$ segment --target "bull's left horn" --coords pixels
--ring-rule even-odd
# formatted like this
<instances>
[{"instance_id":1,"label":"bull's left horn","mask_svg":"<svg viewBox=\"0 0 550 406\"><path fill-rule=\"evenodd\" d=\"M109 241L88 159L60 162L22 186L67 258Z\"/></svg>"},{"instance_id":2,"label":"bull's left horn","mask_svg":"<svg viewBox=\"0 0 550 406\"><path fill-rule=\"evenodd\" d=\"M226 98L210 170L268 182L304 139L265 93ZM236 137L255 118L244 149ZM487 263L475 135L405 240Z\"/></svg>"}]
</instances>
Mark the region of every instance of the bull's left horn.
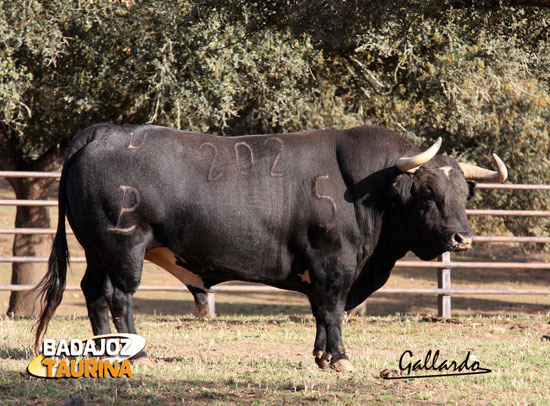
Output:
<instances>
[{"instance_id":1,"label":"bull's left horn","mask_svg":"<svg viewBox=\"0 0 550 406\"><path fill-rule=\"evenodd\" d=\"M402 172L414 173L419 167L433 158L437 153L441 146L442 142L442 138L440 136L435 143L431 147L425 151L421 153L411 157L401 157L397 160L396 165Z\"/></svg>"},{"instance_id":2,"label":"bull's left horn","mask_svg":"<svg viewBox=\"0 0 550 406\"><path fill-rule=\"evenodd\" d=\"M489 170L472 165L464 163L459 163L460 167L464 174L466 179L478 182L493 182L497 183L504 182L508 176L508 172L506 167L504 163L496 154L492 154L493 158L495 161L497 167L497 171Z\"/></svg>"}]
</instances>

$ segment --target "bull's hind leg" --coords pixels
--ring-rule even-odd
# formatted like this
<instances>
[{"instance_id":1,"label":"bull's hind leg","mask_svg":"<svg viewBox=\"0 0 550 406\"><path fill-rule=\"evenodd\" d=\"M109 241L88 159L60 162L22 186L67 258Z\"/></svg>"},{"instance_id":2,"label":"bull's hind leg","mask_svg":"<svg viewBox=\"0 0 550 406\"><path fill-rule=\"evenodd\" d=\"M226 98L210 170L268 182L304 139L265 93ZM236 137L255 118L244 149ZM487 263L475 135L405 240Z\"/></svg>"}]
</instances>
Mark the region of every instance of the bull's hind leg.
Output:
<instances>
[{"instance_id":1,"label":"bull's hind leg","mask_svg":"<svg viewBox=\"0 0 550 406\"><path fill-rule=\"evenodd\" d=\"M195 304L194 315L198 318L210 318L216 316L209 303L208 288L219 281L204 280L198 275L191 272L185 268L185 261L168 248L166 247L158 247L147 252L145 258L169 272L185 284L194 297Z\"/></svg>"},{"instance_id":2,"label":"bull's hind leg","mask_svg":"<svg viewBox=\"0 0 550 406\"><path fill-rule=\"evenodd\" d=\"M87 267L83 278L81 282L81 288L85 297L89 317L94 335L109 334L111 331L109 324L109 311L107 298L109 295L110 283L107 283L105 270L98 261L96 256L86 254L87 262Z\"/></svg>"},{"instance_id":3,"label":"bull's hind leg","mask_svg":"<svg viewBox=\"0 0 550 406\"><path fill-rule=\"evenodd\" d=\"M199 319L207 319L215 317L215 313L212 309L210 305L208 293L203 289L192 286L187 286L188 289L192 294L194 298L195 306L193 313L194 316Z\"/></svg>"},{"instance_id":4,"label":"bull's hind leg","mask_svg":"<svg viewBox=\"0 0 550 406\"><path fill-rule=\"evenodd\" d=\"M89 315L94 335L111 334L109 323L109 309L113 318L114 325L119 333L136 333L133 317L133 296L140 282L143 262L143 254L138 251L134 255L117 256L117 262L101 260L99 256L87 252L87 261L88 265L81 286L85 296ZM143 351L134 358L147 356ZM126 261L120 259L126 257Z\"/></svg>"},{"instance_id":5,"label":"bull's hind leg","mask_svg":"<svg viewBox=\"0 0 550 406\"><path fill-rule=\"evenodd\" d=\"M125 288L113 287L113 294L109 303L114 325L119 333L129 333L136 334L136 330L133 317L133 295L135 291L128 292Z\"/></svg>"},{"instance_id":6,"label":"bull's hind leg","mask_svg":"<svg viewBox=\"0 0 550 406\"><path fill-rule=\"evenodd\" d=\"M133 295L137 290L140 283L144 257L144 251L136 247L131 253L118 257L116 262L110 264L107 270L107 277L111 287L111 293L107 299L115 327L119 333L136 333L133 315Z\"/></svg>"}]
</instances>

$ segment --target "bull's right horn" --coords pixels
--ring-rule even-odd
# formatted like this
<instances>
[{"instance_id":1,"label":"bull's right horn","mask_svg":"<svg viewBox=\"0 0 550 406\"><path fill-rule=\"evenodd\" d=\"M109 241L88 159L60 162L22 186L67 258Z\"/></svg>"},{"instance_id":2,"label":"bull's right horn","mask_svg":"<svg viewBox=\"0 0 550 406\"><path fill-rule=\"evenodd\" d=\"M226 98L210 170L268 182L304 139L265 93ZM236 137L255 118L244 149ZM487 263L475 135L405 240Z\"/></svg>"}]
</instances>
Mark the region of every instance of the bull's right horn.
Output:
<instances>
[{"instance_id":1,"label":"bull's right horn","mask_svg":"<svg viewBox=\"0 0 550 406\"><path fill-rule=\"evenodd\" d=\"M504 182L508 176L508 172L506 167L504 163L496 154L492 154L493 158L495 161L497 167L497 171L493 171L482 168L472 165L464 163L459 163L460 167L464 174L466 179L478 182L493 182L497 183Z\"/></svg>"},{"instance_id":2,"label":"bull's right horn","mask_svg":"<svg viewBox=\"0 0 550 406\"><path fill-rule=\"evenodd\" d=\"M431 147L425 151L411 157L401 157L397 160L396 164L397 168L403 172L414 173L419 167L433 158L437 153L441 146L442 142L442 138L440 136L435 143Z\"/></svg>"}]
</instances>

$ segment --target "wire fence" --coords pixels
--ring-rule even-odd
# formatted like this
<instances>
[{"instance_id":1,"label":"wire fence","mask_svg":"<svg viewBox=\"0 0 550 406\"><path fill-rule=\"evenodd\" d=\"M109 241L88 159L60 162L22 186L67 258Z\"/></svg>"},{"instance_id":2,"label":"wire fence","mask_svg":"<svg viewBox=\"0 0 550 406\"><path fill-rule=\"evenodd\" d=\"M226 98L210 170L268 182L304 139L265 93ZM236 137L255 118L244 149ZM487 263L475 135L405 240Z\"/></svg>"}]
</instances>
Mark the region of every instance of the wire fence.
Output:
<instances>
[{"instance_id":1,"label":"wire fence","mask_svg":"<svg viewBox=\"0 0 550 406\"><path fill-rule=\"evenodd\" d=\"M485 269L489 270L516 269L550 270L550 263L540 262L504 262L452 261L449 252L442 254L438 261L415 261L405 260L397 261L395 268L437 268L438 289L407 289L383 288L376 292L395 294L436 294L438 298L438 315L442 317L451 317L451 295L550 295L550 289L455 289L451 288L451 270L456 269ZM475 236L473 242L502 243L550 243L550 237L544 236ZM519 216L550 217L550 211L538 210L466 210L468 216ZM216 292L278 292L283 290L274 287L257 284L238 285L232 284L221 284L211 288L212 295ZM550 185L500 184L478 184L478 189L525 190L543 190L550 191ZM21 178L59 178L61 173L55 172L0 171L0 178L16 177ZM0 206L57 206L57 200L38 200L0 199ZM55 234L56 228L0 228L0 234L23 234L27 235L40 234ZM21 257L7 256L0 258L0 263L48 263L48 257ZM185 285L141 285L139 291L187 291ZM0 291L22 291L33 289L34 285L11 285L0 285ZM85 257L71 257L71 263L85 263ZM78 285L70 285L65 288L70 291L81 290ZM68 229L67 234L73 234L72 230Z\"/></svg>"}]
</instances>

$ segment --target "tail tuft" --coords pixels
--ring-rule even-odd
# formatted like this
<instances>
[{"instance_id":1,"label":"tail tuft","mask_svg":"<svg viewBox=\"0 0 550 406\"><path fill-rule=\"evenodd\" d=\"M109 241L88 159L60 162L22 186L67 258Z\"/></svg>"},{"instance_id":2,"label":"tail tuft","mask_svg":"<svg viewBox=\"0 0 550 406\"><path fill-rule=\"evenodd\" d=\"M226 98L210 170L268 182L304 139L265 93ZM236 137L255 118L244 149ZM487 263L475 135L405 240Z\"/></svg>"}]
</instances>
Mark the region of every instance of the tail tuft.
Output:
<instances>
[{"instance_id":1,"label":"tail tuft","mask_svg":"<svg viewBox=\"0 0 550 406\"><path fill-rule=\"evenodd\" d=\"M61 302L66 283L66 277L69 254L66 238L64 222L64 217L62 221L63 226L61 231L59 225L48 264L48 272L37 286L32 290L39 292L40 299L42 306L42 310L37 321L35 340L34 346L37 353L41 342L45 334L49 323L55 311Z\"/></svg>"},{"instance_id":2,"label":"tail tuft","mask_svg":"<svg viewBox=\"0 0 550 406\"><path fill-rule=\"evenodd\" d=\"M57 230L48 263L48 270L46 274L36 287L30 291L38 293L42 306L42 310L37 320L34 346L37 353L39 349L40 343L46 332L49 323L61 301L66 283L66 279L67 267L69 263L69 253L66 235L65 221L66 211L66 176L69 166L66 162L63 168L59 187L58 208L59 213Z\"/></svg>"}]
</instances>

